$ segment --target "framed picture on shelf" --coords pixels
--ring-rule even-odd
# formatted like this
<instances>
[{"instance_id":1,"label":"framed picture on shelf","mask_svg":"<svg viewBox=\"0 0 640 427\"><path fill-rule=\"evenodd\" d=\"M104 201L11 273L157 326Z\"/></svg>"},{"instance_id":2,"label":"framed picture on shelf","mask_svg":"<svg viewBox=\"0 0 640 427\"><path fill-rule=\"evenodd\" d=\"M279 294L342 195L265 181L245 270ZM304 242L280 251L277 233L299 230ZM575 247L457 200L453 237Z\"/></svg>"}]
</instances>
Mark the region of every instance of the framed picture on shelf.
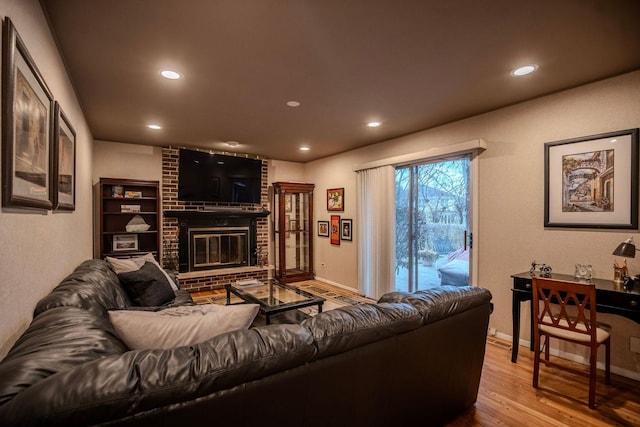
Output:
<instances>
[{"instance_id":1,"label":"framed picture on shelf","mask_svg":"<svg viewBox=\"0 0 640 427\"><path fill-rule=\"evenodd\" d=\"M285 215L285 238L289 238L290 236L290 231L289 233L290 227L290 215Z\"/></svg>"},{"instance_id":2,"label":"framed picture on shelf","mask_svg":"<svg viewBox=\"0 0 640 427\"><path fill-rule=\"evenodd\" d=\"M344 188L337 188L333 189L327 189L327 211L344 211Z\"/></svg>"},{"instance_id":3,"label":"framed picture on shelf","mask_svg":"<svg viewBox=\"0 0 640 427\"><path fill-rule=\"evenodd\" d=\"M289 221L289 230L292 231L298 231L298 220L294 219Z\"/></svg>"},{"instance_id":4,"label":"framed picture on shelf","mask_svg":"<svg viewBox=\"0 0 640 427\"><path fill-rule=\"evenodd\" d=\"M290 194L285 194L285 212L292 212L292 195Z\"/></svg>"},{"instance_id":5,"label":"framed picture on shelf","mask_svg":"<svg viewBox=\"0 0 640 427\"><path fill-rule=\"evenodd\" d=\"M48 209L53 208L52 171L53 154L52 145L53 96L10 19L5 17L3 37L4 60L2 82L2 108L4 113L2 123L2 153L3 207L22 207Z\"/></svg>"},{"instance_id":6,"label":"framed picture on shelf","mask_svg":"<svg viewBox=\"0 0 640 427\"><path fill-rule=\"evenodd\" d=\"M329 237L329 221L318 221L318 236L323 237Z\"/></svg>"},{"instance_id":7,"label":"framed picture on shelf","mask_svg":"<svg viewBox=\"0 0 640 427\"><path fill-rule=\"evenodd\" d=\"M340 216L336 215L332 215L330 221L330 243L334 245L340 245Z\"/></svg>"},{"instance_id":8,"label":"framed picture on shelf","mask_svg":"<svg viewBox=\"0 0 640 427\"><path fill-rule=\"evenodd\" d=\"M546 143L544 147L545 153L545 198L544 227L577 228L638 229L638 129L627 130Z\"/></svg>"},{"instance_id":9,"label":"framed picture on shelf","mask_svg":"<svg viewBox=\"0 0 640 427\"><path fill-rule=\"evenodd\" d=\"M55 102L54 113L54 142L53 146L54 150L53 175L53 204L55 210L75 211L75 158L76 136L75 132L66 116L61 109L58 102Z\"/></svg>"},{"instance_id":10,"label":"framed picture on shelf","mask_svg":"<svg viewBox=\"0 0 640 427\"><path fill-rule=\"evenodd\" d=\"M113 235L113 252L130 251L134 251L138 250L138 235L132 234L121 235Z\"/></svg>"},{"instance_id":11,"label":"framed picture on shelf","mask_svg":"<svg viewBox=\"0 0 640 427\"><path fill-rule=\"evenodd\" d=\"M352 241L352 219L341 219L340 224L340 239L343 240L348 241Z\"/></svg>"}]
</instances>

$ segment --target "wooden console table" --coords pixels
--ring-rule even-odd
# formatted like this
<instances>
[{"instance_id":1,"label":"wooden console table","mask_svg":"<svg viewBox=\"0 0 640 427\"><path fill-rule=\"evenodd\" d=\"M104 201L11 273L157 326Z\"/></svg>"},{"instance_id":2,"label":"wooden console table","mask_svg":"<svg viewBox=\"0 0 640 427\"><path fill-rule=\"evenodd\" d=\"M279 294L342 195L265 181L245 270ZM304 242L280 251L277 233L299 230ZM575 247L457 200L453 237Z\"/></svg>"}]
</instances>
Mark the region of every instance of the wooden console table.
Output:
<instances>
[{"instance_id":1,"label":"wooden console table","mask_svg":"<svg viewBox=\"0 0 640 427\"><path fill-rule=\"evenodd\" d=\"M640 323L640 284L636 284L634 289L628 291L623 289L621 284L616 284L615 281L595 278L590 281L596 286L596 311L619 315ZM512 317L513 325L512 356L511 361L515 363L517 359L519 343L520 321L521 303L529 300L532 313L532 274L527 272L511 275L513 279L512 298ZM549 278L567 281L577 281L573 276L553 273ZM531 319L530 330L531 336L530 350L534 351L533 332L533 319Z\"/></svg>"}]
</instances>

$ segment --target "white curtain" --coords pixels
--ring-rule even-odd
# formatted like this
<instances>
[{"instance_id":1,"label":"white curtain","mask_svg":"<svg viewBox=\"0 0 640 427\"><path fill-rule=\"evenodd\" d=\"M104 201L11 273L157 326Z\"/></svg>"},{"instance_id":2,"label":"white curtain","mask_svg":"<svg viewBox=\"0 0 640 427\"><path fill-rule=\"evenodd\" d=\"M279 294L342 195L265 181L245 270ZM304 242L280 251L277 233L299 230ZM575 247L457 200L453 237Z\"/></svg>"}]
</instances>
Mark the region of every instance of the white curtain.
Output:
<instances>
[{"instance_id":1,"label":"white curtain","mask_svg":"<svg viewBox=\"0 0 640 427\"><path fill-rule=\"evenodd\" d=\"M359 291L367 296L377 299L384 294L395 289L395 170L393 166L384 166L375 168L357 171L358 208L358 283Z\"/></svg>"}]
</instances>

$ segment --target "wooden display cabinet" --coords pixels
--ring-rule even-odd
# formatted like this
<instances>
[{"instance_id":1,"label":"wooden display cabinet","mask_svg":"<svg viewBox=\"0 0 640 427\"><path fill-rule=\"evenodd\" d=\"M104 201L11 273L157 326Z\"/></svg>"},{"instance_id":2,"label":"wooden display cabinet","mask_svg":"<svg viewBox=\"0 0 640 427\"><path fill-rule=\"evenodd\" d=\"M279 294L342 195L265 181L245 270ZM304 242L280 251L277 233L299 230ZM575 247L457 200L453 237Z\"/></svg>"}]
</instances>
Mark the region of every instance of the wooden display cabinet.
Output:
<instances>
[{"instance_id":1,"label":"wooden display cabinet","mask_svg":"<svg viewBox=\"0 0 640 427\"><path fill-rule=\"evenodd\" d=\"M272 224L274 247L274 262L276 279L286 283L313 279L315 276L313 264L313 196L314 184L277 182L273 184L273 207Z\"/></svg>"},{"instance_id":2,"label":"wooden display cabinet","mask_svg":"<svg viewBox=\"0 0 640 427\"><path fill-rule=\"evenodd\" d=\"M151 253L160 262L160 236L159 229L161 225L160 214L159 181L153 181L101 178L94 188L95 206L95 219L94 258L104 259L106 256L122 258ZM127 225L138 214L149 226L148 230L127 231Z\"/></svg>"}]
</instances>

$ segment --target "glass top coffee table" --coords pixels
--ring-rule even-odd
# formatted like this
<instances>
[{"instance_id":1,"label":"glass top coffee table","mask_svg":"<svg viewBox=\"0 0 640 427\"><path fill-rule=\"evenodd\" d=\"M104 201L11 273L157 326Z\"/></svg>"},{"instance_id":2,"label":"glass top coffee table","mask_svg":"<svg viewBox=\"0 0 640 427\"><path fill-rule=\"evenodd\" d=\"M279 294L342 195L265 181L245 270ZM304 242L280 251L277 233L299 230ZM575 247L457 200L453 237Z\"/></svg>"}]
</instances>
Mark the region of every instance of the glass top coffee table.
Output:
<instances>
[{"instance_id":1,"label":"glass top coffee table","mask_svg":"<svg viewBox=\"0 0 640 427\"><path fill-rule=\"evenodd\" d=\"M265 314L266 324L270 324L270 317L276 314L291 310L317 305L319 314L322 310L325 299L311 294L291 286L281 283L274 279L269 279L258 284L253 284L231 283L225 285L227 302L229 306L232 293L247 303L259 304L260 308L260 312Z\"/></svg>"}]
</instances>

